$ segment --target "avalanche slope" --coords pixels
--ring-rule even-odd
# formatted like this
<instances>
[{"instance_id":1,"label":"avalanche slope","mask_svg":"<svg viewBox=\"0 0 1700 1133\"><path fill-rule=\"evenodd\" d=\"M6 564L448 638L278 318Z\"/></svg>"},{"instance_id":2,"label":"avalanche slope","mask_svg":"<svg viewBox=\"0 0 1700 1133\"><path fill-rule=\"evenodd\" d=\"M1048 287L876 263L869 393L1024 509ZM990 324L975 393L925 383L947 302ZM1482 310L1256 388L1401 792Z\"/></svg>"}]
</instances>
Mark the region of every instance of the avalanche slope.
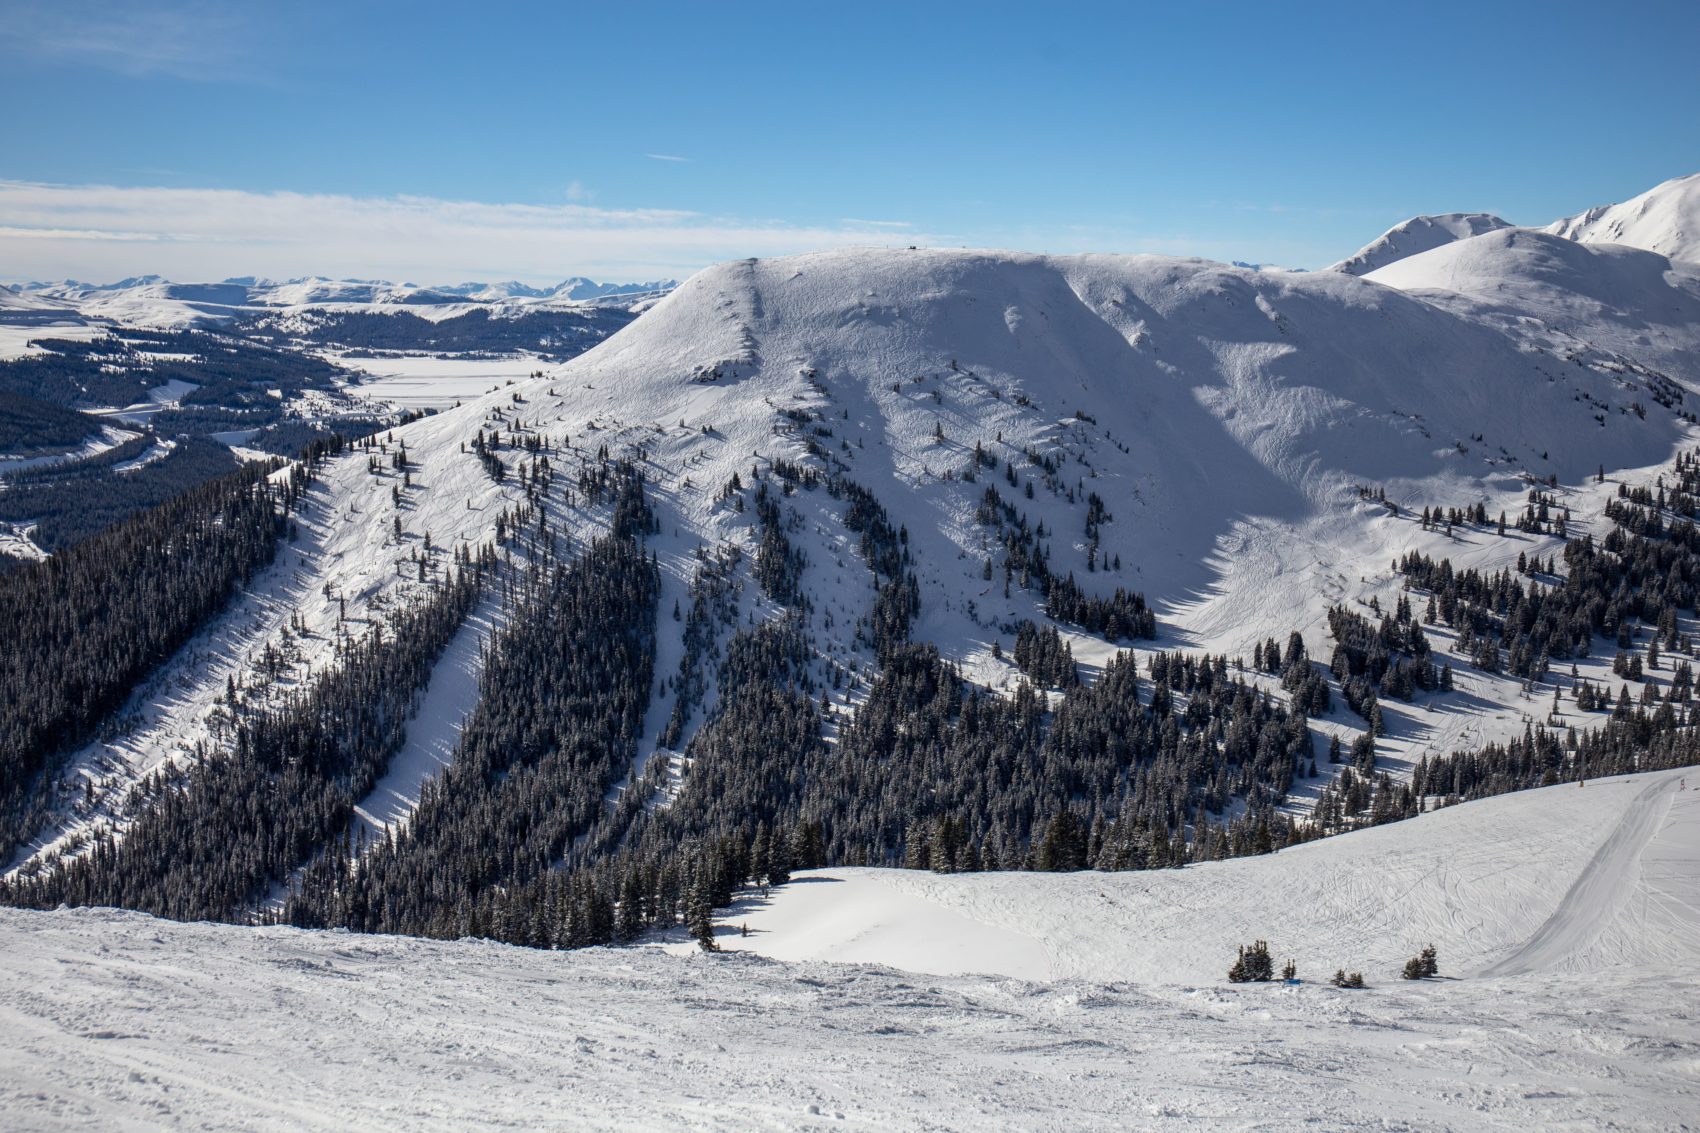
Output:
<instances>
[{"instance_id":1,"label":"avalanche slope","mask_svg":"<svg viewBox=\"0 0 1700 1133\"><path fill-rule=\"evenodd\" d=\"M996 533L975 519L989 485L1046 528L1052 571L1101 594L1120 586L1146 593L1160 614L1161 645L1246 655L1262 638L1298 629L1321 656L1329 605L1397 598L1389 561L1409 548L1490 569L1558 549L1554 539L1424 531L1412 515L1428 504L1520 511L1531 482L1555 478L1582 531L1614 486L1588 483L1595 468L1655 468L1695 435L1668 386L1700 388L1700 369L1688 368L1700 321L1678 311L1648 355L1672 376L1635 362L1638 343L1613 339L1613 362L1559 356L1444 296L1335 273L1266 273L1149 255L1052 257L997 252L856 250L729 264L701 272L605 343L568 363L388 433L376 471L360 451L327 465L278 564L136 696L115 730L76 759L67 812L16 865L31 866L96 823L122 827L128 790L142 773L188 757L232 678L258 703L298 685L331 660L340 616L366 626L419 593L410 563L491 541L500 512L525 498L515 475L495 484L472 451L477 435L496 433L511 474L526 455L513 440L544 442L567 483L602 452L636 461L648 479L661 530L650 542L663 569L662 609L688 604L699 552L730 544L753 549L756 521L725 489L782 461L838 473L868 489L907 531L922 600L914 633L989 685L1013 673L992 651L1022 619L1043 616L1036 593L985 579ZM785 498L820 661L866 673L873 658L851 639L875 594L838 500L804 490ZM1390 711L1394 741L1408 747L1509 734L1525 717L1515 683L1482 678L1480 708ZM1584 280L1559 277L1526 284L1589 319ZM554 519L587 540L607 518L553 498ZM671 673L682 655L679 624L663 617L657 677ZM748 577L747 554L738 595L738 621L774 613ZM254 662L269 645L291 662L283 681L260 680ZM653 751L672 699L654 697L641 761ZM1084 533L1091 495L1108 511L1095 554ZM412 468L398 509L401 476L388 462L405 444ZM1374 486L1399 510L1362 497ZM976 445L993 463L975 473ZM1601 313L1601 337L1621 328ZM1107 651L1080 639L1088 660Z\"/></svg>"},{"instance_id":2,"label":"avalanche slope","mask_svg":"<svg viewBox=\"0 0 1700 1133\"><path fill-rule=\"evenodd\" d=\"M919 975L878 966L633 948L554 953L487 944L165 922L112 910L0 911L0 1025L9 1043L0 1063L0 1098L10 1130L92 1127L300 1130L392 1126L429 1130L531 1127L821 1130L1360 1129L1690 1128L1700 1100L1694 889L1700 877L1700 789L1676 793L1677 774L1500 797L1259 859L1183 870L1191 885L1134 912L1134 875L943 877L936 882L1043 882L1009 895L1035 924L1076 902L1082 928L1099 891L1130 899L1117 923L1124 937L1084 935L1083 944L1137 957L1153 916L1214 933L1176 942L1165 958L1174 983L1065 976L1040 984L997 976ZM1634 816L1648 787L1666 812L1637 860L1633 901L1664 902L1673 918L1646 924L1666 945L1578 966L1405 983L1363 944L1369 915L1312 922L1307 939L1330 956L1363 958L1368 990L1336 991L1303 959L1300 985L1228 985L1222 977L1234 943L1261 934L1289 895L1304 903L1328 885L1346 886L1340 902L1398 885L1372 872L1396 868L1422 894L1376 932L1412 952L1438 931L1443 978L1478 953L1518 949L1530 918L1498 914L1490 900L1523 884L1532 908L1556 872L1536 851L1513 855L1495 878L1477 856L1484 841L1560 848L1577 826L1593 835ZM807 891L855 888L834 872L802 875L772 905L777 917ZM1462 865L1426 880L1416 874L1457 854ZM1453 925L1442 908L1486 920ZM1263 871L1242 885L1229 876L1237 868ZM1278 957L1292 937L1268 931ZM1197 955L1209 970L1185 977Z\"/></svg>"}]
</instances>

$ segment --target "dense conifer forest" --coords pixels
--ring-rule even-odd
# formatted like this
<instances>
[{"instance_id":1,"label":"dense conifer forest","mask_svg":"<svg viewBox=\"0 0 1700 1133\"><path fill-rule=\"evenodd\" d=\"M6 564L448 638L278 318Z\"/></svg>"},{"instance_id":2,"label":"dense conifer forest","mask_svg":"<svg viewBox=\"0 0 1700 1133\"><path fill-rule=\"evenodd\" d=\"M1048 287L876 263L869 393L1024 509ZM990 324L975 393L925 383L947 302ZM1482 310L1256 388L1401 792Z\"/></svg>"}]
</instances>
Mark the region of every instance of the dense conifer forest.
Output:
<instances>
[{"instance_id":1,"label":"dense conifer forest","mask_svg":"<svg viewBox=\"0 0 1700 1133\"><path fill-rule=\"evenodd\" d=\"M31 540L45 551L55 552L92 536L124 518L174 499L192 488L234 473L240 463L228 447L200 437L182 437L167 445L149 434L85 460L22 471L3 477L5 490L0 490L0 520L31 523ZM127 461L147 461L120 473L114 470ZM158 459L148 459L149 453L164 450Z\"/></svg>"},{"instance_id":2,"label":"dense conifer forest","mask_svg":"<svg viewBox=\"0 0 1700 1133\"><path fill-rule=\"evenodd\" d=\"M795 868L863 863L937 870L1163 868L1274 849L1460 799L1696 759L1694 681L1682 619L1693 615L1700 570L1700 460L1685 454L1666 483L1619 492L1603 539L1572 538L1557 558L1490 575L1412 554L1395 564L1407 586L1392 608L1333 609L1328 663L1309 655L1299 633L1257 644L1250 659L1159 651L1118 653L1088 685L1055 623L1007 626L1020 679L1007 696L976 685L911 630L921 606L907 534L842 468L829 475L782 464L731 480L721 495L752 517L751 556L732 546L700 550L688 603L674 608L687 648L676 673L655 672L660 570L647 541L660 525L637 463L583 458L577 481L558 480L545 452L493 431L469 457L520 475L529 503L497 524L508 550L464 551L419 603L340 651L335 665L281 703L248 706L234 689L210 744L187 767L146 783L122 839L108 833L4 892L12 902L115 903L178 917L286 919L296 924L440 936L477 935L551 948L626 940L651 927L685 924L710 948L709 914L746 883L781 884ZM5 616L34 634L7 671L6 791L12 843L22 838L57 759L269 554L289 502L252 471L216 482L4 581ZM1616 643L1620 690L1557 679L1553 693L1601 716L1593 730L1531 725L1518 741L1421 761L1408 779L1395 779L1377 757L1383 700L1448 694L1454 676L1429 639L1440 632L1479 669L1539 680L1565 661ZM448 769L427 784L408 823L368 837L352 810L383 774L433 663L481 596L506 614L485 648L478 696ZM820 490L840 513L875 592L853 636L872 663L846 665L817 638L793 494ZM1151 635L1155 618L1141 595L1121 589L1102 599L1049 571L1042 531L989 492L981 520L999 529L1005 578L1040 590L1050 616L1116 639ZM185 578L148 576L98 642L70 633L115 588L98 582L169 526L210 541ZM1331 712L1336 691L1364 725L1349 747L1328 744L1327 764L1344 764L1307 814L1289 805L1294 783L1319 776L1313 717ZM554 495L602 515L608 533L587 541L550 517ZM673 698L653 757L638 749L658 683ZM1523 521L1547 533L1563 520L1538 488ZM737 591L746 576L770 613L740 621Z\"/></svg>"},{"instance_id":3,"label":"dense conifer forest","mask_svg":"<svg viewBox=\"0 0 1700 1133\"><path fill-rule=\"evenodd\" d=\"M286 525L284 514L306 473L282 488L267 481L264 468L254 467L220 478L137 515L41 563L29 564L0 577L0 624L7 627L7 646L0 650L0 852L8 854L29 834L47 797L59 761L120 706L132 688L202 626L272 557Z\"/></svg>"},{"instance_id":4,"label":"dense conifer forest","mask_svg":"<svg viewBox=\"0 0 1700 1133\"><path fill-rule=\"evenodd\" d=\"M582 310L529 311L513 317L492 317L488 311L476 310L434 321L408 312L314 311L304 316L292 314L286 319L259 312L239 320L233 330L254 338L285 338L368 351L426 351L436 354L504 354L523 349L557 361L576 356L630 322L634 315L617 307L588 307Z\"/></svg>"},{"instance_id":5,"label":"dense conifer forest","mask_svg":"<svg viewBox=\"0 0 1700 1133\"><path fill-rule=\"evenodd\" d=\"M161 331L127 328L121 333L85 341L43 338L32 343L40 352L0 362L0 392L19 394L65 408L133 405L149 400L149 391L179 380L193 386L181 398L184 407L242 413L262 424L280 419L282 401L307 389L329 389L344 372L337 367L305 352L285 350L232 335L197 331ZM155 421L156 426L167 431L217 431L212 428L193 430Z\"/></svg>"}]
</instances>

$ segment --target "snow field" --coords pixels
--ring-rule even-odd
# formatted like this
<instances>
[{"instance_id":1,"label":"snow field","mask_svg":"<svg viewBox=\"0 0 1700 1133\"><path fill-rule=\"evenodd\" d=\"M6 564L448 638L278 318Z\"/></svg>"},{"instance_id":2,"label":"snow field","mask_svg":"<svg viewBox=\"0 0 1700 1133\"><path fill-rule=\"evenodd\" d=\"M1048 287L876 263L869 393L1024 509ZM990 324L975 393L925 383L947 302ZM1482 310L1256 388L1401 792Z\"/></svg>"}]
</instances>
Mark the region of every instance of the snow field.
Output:
<instances>
[{"instance_id":1,"label":"snow field","mask_svg":"<svg viewBox=\"0 0 1700 1133\"><path fill-rule=\"evenodd\" d=\"M1220 982L1239 945L1266 939L1278 964L1291 957L1305 980L1324 981L1337 969L1362 970L1372 983L1389 981L1425 944L1434 943L1445 975L1588 972L1621 965L1685 967L1700 959L1700 770L1639 775L1495 797L1257 857L1196 864L1180 870L1046 874L1002 872L944 875L909 870L838 869L809 872L763 901L754 897L727 911L719 923L724 946L781 959L874 963L939 974L998 974L1022 979L1202 983Z\"/></svg>"},{"instance_id":2,"label":"snow field","mask_svg":"<svg viewBox=\"0 0 1700 1133\"><path fill-rule=\"evenodd\" d=\"M1700 932L1700 771L1640 775L1494 798L1271 855L1154 874L946 876L858 870L803 873L766 905L731 912L753 935L722 925L722 943L916 965L1050 967L1046 983L978 975L922 975L886 967L649 946L550 953L490 944L167 922L113 910L0 911L0 1112L18 1133L79 1128L298 1130L396 1127L429 1131L510 1128L762 1130L1397 1129L1689 1129L1700 1101ZM1222 976L1234 942L1266 934L1277 957L1297 952L1304 983L1229 986ZM1444 978L1411 984L1393 977L1387 966L1433 938ZM1325 985L1323 956L1360 958L1371 987L1354 993ZM1470 975L1469 966L1497 958L1504 975Z\"/></svg>"}]
</instances>

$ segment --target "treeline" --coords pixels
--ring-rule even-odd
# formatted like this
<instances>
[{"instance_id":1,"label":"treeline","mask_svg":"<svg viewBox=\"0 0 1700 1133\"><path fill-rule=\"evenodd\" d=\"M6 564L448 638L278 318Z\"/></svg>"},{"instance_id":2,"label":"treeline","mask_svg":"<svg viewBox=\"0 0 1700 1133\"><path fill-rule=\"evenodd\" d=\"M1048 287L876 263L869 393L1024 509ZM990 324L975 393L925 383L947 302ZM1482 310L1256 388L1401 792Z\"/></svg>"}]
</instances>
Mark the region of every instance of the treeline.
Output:
<instances>
[{"instance_id":1,"label":"treeline","mask_svg":"<svg viewBox=\"0 0 1700 1133\"><path fill-rule=\"evenodd\" d=\"M91 737L97 725L121 706L133 688L207 622L274 554L286 510L304 484L305 469L284 488L267 481L264 468L252 467L215 481L129 519L41 563L29 564L0 577L0 620L9 638L0 650L0 849L9 854L31 831L61 758Z\"/></svg>"},{"instance_id":2,"label":"treeline","mask_svg":"<svg viewBox=\"0 0 1700 1133\"><path fill-rule=\"evenodd\" d=\"M62 903L115 905L178 919L239 920L317 852L349 828L356 804L373 789L404 740L407 720L442 651L477 600L484 573L495 565L488 547L478 559L459 551L460 562L429 600L399 612L342 650L334 666L272 707L243 708L233 684L226 699L237 720L220 742L198 744L187 773L161 772L143 784L131 803L140 813L119 838L109 830L38 876L17 881L8 895L12 902L46 908Z\"/></svg>"},{"instance_id":3,"label":"treeline","mask_svg":"<svg viewBox=\"0 0 1700 1133\"><path fill-rule=\"evenodd\" d=\"M639 539L652 522L639 479L628 468L620 474L613 532L569 562L541 560L517 584L506 624L487 646L478 706L467 720L451 766L425 786L410 822L351 859L347 847L333 847L313 863L288 901L286 914L291 923L440 936L491 931L495 906L523 908L528 935L535 918L540 939L576 938L565 919L572 904L559 889L561 860L602 815L604 799L633 762L651 689L659 571Z\"/></svg>"}]
</instances>

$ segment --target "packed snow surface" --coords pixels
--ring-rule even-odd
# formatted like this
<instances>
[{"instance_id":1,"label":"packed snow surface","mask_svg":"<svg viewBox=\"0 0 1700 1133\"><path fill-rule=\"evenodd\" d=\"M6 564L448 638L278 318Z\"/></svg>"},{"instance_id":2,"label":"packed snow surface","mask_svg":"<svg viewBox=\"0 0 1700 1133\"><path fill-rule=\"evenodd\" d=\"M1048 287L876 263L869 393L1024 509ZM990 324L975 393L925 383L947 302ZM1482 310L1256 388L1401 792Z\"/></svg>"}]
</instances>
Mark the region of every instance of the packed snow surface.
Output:
<instances>
[{"instance_id":1,"label":"packed snow surface","mask_svg":"<svg viewBox=\"0 0 1700 1133\"><path fill-rule=\"evenodd\" d=\"M1389 978L1426 943L1436 945L1449 973L1589 972L1624 964L1681 969L1700 963L1700 771L1640 775L1495 797L1265 856L1199 864L1180 870L1053 874L993 873L938 875L923 871L860 869L819 870L727 914L729 932L747 925L750 936L729 936L726 946L791 960L825 959L875 963L944 974L980 972L1025 978L1188 983L1215 981L1232 961L1234 944L1266 938L1276 959L1293 958L1305 978L1322 979L1341 968Z\"/></svg>"},{"instance_id":2,"label":"packed snow surface","mask_svg":"<svg viewBox=\"0 0 1700 1133\"><path fill-rule=\"evenodd\" d=\"M1187 922L1199 934L1168 949L1169 983L1067 976L1045 984L994 976L926 976L883 967L639 947L552 954L491 944L175 923L107 910L0 912L0 1110L10 1131L106 1128L463 1130L488 1128L870 1130L1691 1128L1700 1103L1700 981L1693 963L1700 793L1667 773L1503 797L1246 863L1261 875L1240 883L1222 865L1179 871L1184 888L1142 889L1139 877L1003 875L966 879L1007 890L1002 905L1027 908L1041 935L1063 907L1107 886L1117 894L1130 958L1151 938L1142 921ZM1222 975L1235 943L1257 934L1363 960L1368 990L1337 991L1304 965L1300 984L1228 985ZM1443 979L1412 983L1394 978L1380 957L1423 944L1437 935ZM1542 861L1580 823L1581 865ZM792 891L855 891L856 882L803 874ZM1467 965L1489 954L1523 963L1486 977ZM1341 900L1317 904L1323 884L1347 886ZM1085 932L1083 948L1107 949L1110 937ZM1486 866L1487 846L1502 852L1500 877ZM1523 889L1515 912L1489 906ZM1415 900L1390 899L1401 884L1423 891ZM1454 858L1435 880L1413 876ZM1376 869L1404 871L1378 883Z\"/></svg>"}]
</instances>

